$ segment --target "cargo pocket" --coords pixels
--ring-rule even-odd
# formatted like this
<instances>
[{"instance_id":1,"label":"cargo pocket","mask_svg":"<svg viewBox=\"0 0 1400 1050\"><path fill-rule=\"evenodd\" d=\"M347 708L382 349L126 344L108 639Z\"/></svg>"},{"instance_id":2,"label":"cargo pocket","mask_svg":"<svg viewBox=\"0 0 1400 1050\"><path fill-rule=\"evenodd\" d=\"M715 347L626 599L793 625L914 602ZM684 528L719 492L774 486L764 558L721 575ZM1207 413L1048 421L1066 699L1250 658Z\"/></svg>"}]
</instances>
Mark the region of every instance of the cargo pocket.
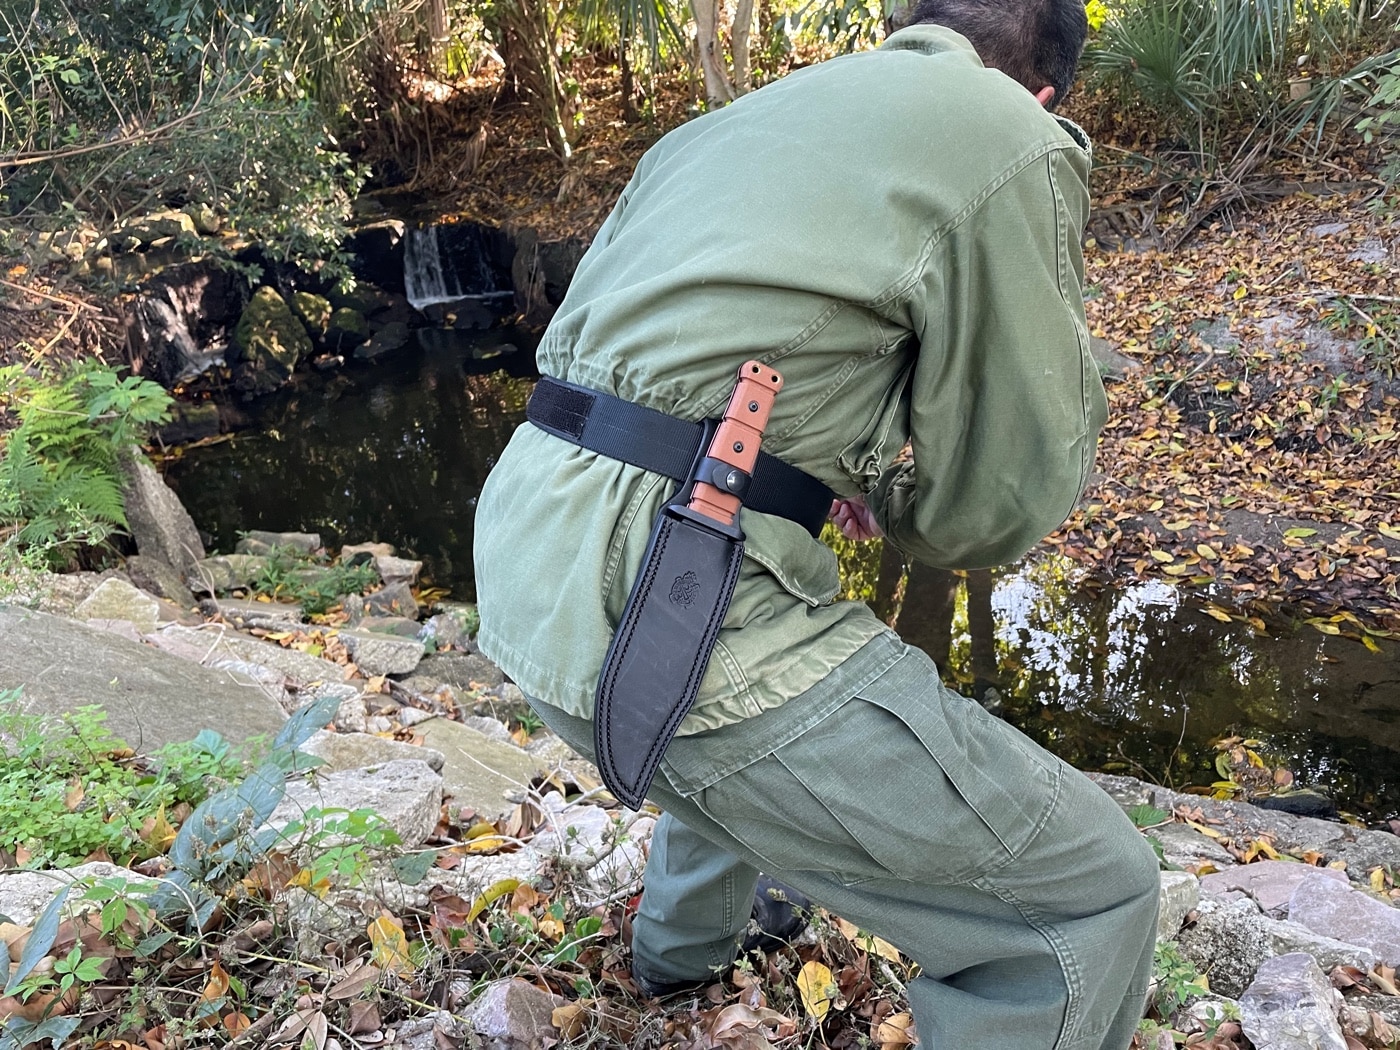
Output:
<instances>
[{"instance_id":1,"label":"cargo pocket","mask_svg":"<svg viewBox=\"0 0 1400 1050\"><path fill-rule=\"evenodd\" d=\"M828 750L832 738L847 741L841 713L858 701L850 701L793 741L688 796L709 818L763 859L765 869L776 874L811 870L830 874L846 886L896 876L869 850L861 800L868 785L868 771L836 759Z\"/></svg>"},{"instance_id":2,"label":"cargo pocket","mask_svg":"<svg viewBox=\"0 0 1400 1050\"><path fill-rule=\"evenodd\" d=\"M883 863L912 881L971 881L1017 860L1043 827L1051 814L1060 788L1062 769L1060 762L973 702L943 688L931 659L914 649L862 695L889 720L867 744L872 768L881 770L871 789L891 793L886 807L899 807L898 822L887 830L895 849L878 855Z\"/></svg>"}]
</instances>

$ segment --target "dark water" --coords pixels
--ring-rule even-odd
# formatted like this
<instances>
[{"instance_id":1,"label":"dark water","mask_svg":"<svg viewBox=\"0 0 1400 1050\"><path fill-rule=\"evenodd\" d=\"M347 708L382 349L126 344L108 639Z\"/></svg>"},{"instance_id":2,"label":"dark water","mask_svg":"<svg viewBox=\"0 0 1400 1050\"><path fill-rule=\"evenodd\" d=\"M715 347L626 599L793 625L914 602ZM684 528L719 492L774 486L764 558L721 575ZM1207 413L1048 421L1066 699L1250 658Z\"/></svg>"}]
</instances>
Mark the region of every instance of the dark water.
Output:
<instances>
[{"instance_id":1,"label":"dark water","mask_svg":"<svg viewBox=\"0 0 1400 1050\"><path fill-rule=\"evenodd\" d=\"M1079 768L1120 771L1180 787L1214 781L1215 741L1234 735L1256 739L1255 752L1370 820L1400 816L1400 646L1383 643L1378 654L1347 638L1325 635L1280 613L1262 630L1242 622L1220 623L1172 587L1156 583L1089 588L1076 585L1069 564L1044 558L1003 570L956 575L904 564L877 543L841 546L847 587L943 665L950 680ZM254 427L218 444L190 449L167 465L166 476L218 551L231 550L241 529L319 531L328 545L382 539L424 560L432 583L470 600L472 525L476 497L496 455L522 417L532 373L532 342L525 334L497 331L421 347L392 362L320 377L256 404Z\"/></svg>"}]
</instances>

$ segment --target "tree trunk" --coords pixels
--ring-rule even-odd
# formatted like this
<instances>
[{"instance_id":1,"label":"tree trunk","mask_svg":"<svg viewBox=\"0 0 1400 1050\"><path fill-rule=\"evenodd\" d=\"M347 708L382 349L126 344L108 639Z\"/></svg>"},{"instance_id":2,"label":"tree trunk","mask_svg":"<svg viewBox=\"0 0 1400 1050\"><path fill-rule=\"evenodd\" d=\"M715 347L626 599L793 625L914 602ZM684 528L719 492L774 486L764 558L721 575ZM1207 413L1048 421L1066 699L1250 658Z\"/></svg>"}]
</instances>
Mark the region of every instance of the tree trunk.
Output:
<instances>
[{"instance_id":1,"label":"tree trunk","mask_svg":"<svg viewBox=\"0 0 1400 1050\"><path fill-rule=\"evenodd\" d=\"M732 101L737 95L727 73L724 54L720 39L720 17L718 0L691 0L691 7L696 23L699 60L704 78L707 103L713 109Z\"/></svg>"},{"instance_id":2,"label":"tree trunk","mask_svg":"<svg viewBox=\"0 0 1400 1050\"><path fill-rule=\"evenodd\" d=\"M636 123L640 118L640 113L637 106L635 78L629 57L627 40L622 40L619 45L619 63L621 75L622 109L623 120L628 123Z\"/></svg>"},{"instance_id":3,"label":"tree trunk","mask_svg":"<svg viewBox=\"0 0 1400 1050\"><path fill-rule=\"evenodd\" d=\"M752 89L750 46L752 25L754 14L754 0L737 0L731 34L733 62L733 83L736 96Z\"/></svg>"}]
</instances>

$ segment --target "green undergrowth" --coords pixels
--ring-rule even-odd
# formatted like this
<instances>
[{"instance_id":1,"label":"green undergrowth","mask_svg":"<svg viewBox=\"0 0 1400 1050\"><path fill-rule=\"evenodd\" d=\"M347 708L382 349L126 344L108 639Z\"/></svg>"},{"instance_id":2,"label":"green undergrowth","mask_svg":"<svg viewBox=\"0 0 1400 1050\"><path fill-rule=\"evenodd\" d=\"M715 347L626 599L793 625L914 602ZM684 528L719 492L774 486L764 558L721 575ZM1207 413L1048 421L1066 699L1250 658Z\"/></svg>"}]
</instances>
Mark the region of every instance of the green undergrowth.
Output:
<instances>
[{"instance_id":1,"label":"green undergrowth","mask_svg":"<svg viewBox=\"0 0 1400 1050\"><path fill-rule=\"evenodd\" d=\"M167 420L172 398L157 384L94 362L57 372L30 372L17 365L0 369L0 414L15 425L0 437L0 568L20 567L75 568L89 561L127 524L122 494L120 461L145 435L147 427Z\"/></svg>"},{"instance_id":2,"label":"green undergrowth","mask_svg":"<svg viewBox=\"0 0 1400 1050\"><path fill-rule=\"evenodd\" d=\"M268 557L267 564L251 584L252 590L275 600L297 602L309 616L324 614L343 596L362 593L379 583L379 575L374 563L348 564L328 562L326 558L306 553L290 547L276 547Z\"/></svg>"}]
</instances>

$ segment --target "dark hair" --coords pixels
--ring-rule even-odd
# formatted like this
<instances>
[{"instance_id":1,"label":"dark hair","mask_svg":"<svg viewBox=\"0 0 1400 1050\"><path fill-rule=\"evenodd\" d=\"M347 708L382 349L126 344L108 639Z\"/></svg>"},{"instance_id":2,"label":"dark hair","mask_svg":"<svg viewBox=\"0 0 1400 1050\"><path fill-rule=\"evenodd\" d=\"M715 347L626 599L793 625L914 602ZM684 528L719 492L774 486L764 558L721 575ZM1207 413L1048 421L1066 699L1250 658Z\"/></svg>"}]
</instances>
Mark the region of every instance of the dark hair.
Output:
<instances>
[{"instance_id":1,"label":"dark hair","mask_svg":"<svg viewBox=\"0 0 1400 1050\"><path fill-rule=\"evenodd\" d=\"M985 64L1001 71L1035 93L1047 85L1055 88L1054 103L1062 100L1073 83L1080 55L1087 35L1087 19L1084 0L917 0L905 23L938 23L966 36Z\"/></svg>"}]
</instances>

